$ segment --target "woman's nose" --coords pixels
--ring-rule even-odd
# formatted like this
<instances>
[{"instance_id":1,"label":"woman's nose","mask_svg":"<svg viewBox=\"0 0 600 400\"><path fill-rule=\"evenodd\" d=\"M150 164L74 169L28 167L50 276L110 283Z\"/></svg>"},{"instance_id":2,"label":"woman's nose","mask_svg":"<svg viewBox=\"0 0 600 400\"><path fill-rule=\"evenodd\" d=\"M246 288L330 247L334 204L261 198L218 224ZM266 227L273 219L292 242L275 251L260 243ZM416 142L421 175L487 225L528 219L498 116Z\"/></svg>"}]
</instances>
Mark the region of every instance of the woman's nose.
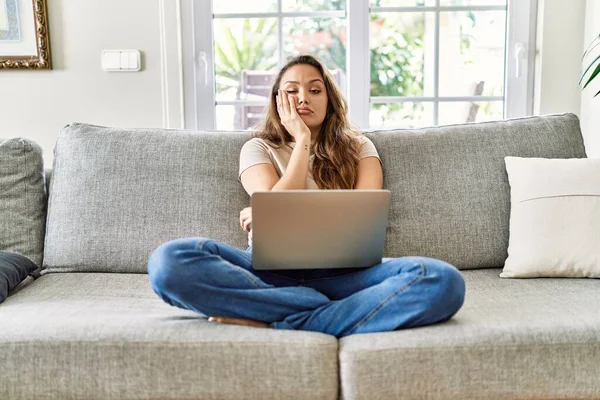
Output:
<instances>
[{"instance_id":1,"label":"woman's nose","mask_svg":"<svg viewBox=\"0 0 600 400\"><path fill-rule=\"evenodd\" d=\"M297 97L298 104L304 104L308 103L307 97L302 94L299 93Z\"/></svg>"}]
</instances>

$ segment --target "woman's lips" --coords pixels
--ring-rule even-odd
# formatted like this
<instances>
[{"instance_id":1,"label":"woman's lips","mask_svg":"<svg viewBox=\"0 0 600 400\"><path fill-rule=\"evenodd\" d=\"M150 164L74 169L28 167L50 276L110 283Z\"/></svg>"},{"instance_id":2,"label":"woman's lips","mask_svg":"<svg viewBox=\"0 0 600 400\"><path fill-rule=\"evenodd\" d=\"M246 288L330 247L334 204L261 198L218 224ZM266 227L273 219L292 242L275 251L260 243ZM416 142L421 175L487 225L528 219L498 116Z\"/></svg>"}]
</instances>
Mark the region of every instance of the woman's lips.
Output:
<instances>
[{"instance_id":1,"label":"woman's lips","mask_svg":"<svg viewBox=\"0 0 600 400\"><path fill-rule=\"evenodd\" d=\"M313 112L307 109L297 109L298 114L305 115L310 114Z\"/></svg>"}]
</instances>

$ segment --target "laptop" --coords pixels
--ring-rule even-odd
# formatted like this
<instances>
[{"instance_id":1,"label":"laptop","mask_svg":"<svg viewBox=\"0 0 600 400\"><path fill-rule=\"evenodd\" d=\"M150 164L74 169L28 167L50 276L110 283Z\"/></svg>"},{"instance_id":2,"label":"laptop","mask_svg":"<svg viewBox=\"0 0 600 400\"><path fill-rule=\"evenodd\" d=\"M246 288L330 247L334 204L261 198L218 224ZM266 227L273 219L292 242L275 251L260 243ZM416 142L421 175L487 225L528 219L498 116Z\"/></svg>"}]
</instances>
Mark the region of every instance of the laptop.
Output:
<instances>
[{"instance_id":1,"label":"laptop","mask_svg":"<svg viewBox=\"0 0 600 400\"><path fill-rule=\"evenodd\" d=\"M356 268L366 268L382 262L389 213L391 194L390 190L285 190L254 192L251 197L253 238L252 249L252 267L256 270Z\"/></svg>"}]
</instances>

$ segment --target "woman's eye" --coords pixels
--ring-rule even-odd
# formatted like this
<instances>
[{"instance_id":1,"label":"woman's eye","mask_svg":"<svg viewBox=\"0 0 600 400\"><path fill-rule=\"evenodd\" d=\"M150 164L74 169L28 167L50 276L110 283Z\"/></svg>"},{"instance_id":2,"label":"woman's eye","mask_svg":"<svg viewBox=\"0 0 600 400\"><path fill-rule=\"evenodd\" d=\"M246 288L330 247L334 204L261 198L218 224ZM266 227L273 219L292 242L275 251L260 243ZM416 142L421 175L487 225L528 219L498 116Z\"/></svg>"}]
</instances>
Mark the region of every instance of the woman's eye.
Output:
<instances>
[{"instance_id":1,"label":"woman's eye","mask_svg":"<svg viewBox=\"0 0 600 400\"><path fill-rule=\"evenodd\" d=\"M311 90L311 93L316 94L320 93L321 91L322 90L318 90L314 89L316 90Z\"/></svg>"},{"instance_id":2,"label":"woman's eye","mask_svg":"<svg viewBox=\"0 0 600 400\"><path fill-rule=\"evenodd\" d=\"M291 94L296 93L297 93L297 91L291 90L287 90L286 92Z\"/></svg>"}]
</instances>

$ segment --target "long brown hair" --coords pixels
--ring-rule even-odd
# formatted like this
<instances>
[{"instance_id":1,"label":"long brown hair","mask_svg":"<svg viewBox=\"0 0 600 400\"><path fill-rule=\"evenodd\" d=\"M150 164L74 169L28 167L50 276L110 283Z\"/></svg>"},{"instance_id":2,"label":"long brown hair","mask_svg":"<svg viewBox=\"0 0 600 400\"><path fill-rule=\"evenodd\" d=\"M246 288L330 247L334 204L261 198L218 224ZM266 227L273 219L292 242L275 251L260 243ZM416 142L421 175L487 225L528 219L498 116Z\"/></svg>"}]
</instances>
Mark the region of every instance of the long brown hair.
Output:
<instances>
[{"instance_id":1,"label":"long brown hair","mask_svg":"<svg viewBox=\"0 0 600 400\"><path fill-rule=\"evenodd\" d=\"M324 83L328 99L327 111L317 141L314 145L313 178L320 189L353 189L356 185L358 174L358 164L360 152L360 144L356 137L363 134L351 127L347 114L347 103L337 85L329 72L318 59L310 55L300 55L290 60L281 70L276 77L272 89L264 121L254 132L253 136L267 140L277 145L293 141L293 137L288 133L282 124L277 109L276 96L283 75L290 67L301 64L311 65L317 69L324 79Z\"/></svg>"}]
</instances>

